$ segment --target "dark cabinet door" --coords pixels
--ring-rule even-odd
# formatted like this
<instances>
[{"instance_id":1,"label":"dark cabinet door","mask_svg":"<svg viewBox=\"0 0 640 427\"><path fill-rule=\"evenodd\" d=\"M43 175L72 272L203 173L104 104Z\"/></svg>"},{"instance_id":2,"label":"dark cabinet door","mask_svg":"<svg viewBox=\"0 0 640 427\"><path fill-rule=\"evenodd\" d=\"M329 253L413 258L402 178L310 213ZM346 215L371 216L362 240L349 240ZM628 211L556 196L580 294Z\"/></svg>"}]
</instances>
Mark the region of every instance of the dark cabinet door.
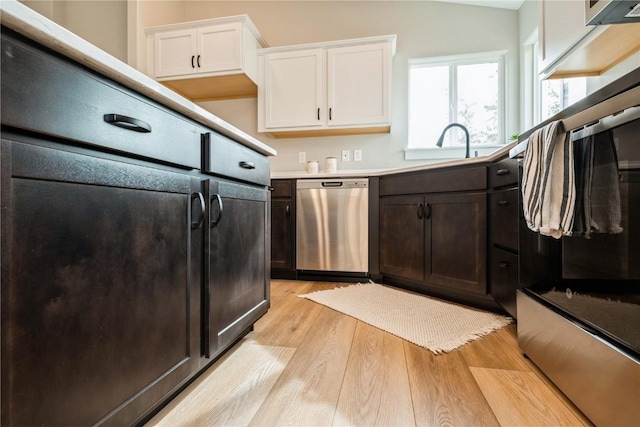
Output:
<instances>
[{"instance_id":1,"label":"dark cabinet door","mask_svg":"<svg viewBox=\"0 0 640 427\"><path fill-rule=\"evenodd\" d=\"M268 196L265 188L220 181L205 181L205 191L208 201L208 221L205 242L205 271L204 350L205 357L214 357L231 344L253 325L255 321L267 311L269 298L269 271L266 261L269 257L264 255L269 253L269 225L267 220Z\"/></svg>"},{"instance_id":2,"label":"dark cabinet door","mask_svg":"<svg viewBox=\"0 0 640 427\"><path fill-rule=\"evenodd\" d=\"M2 238L1 244L2 340L2 425L91 425L98 423L125 425L137 422L163 398L173 391L199 366L199 294L201 247L199 181L180 174L47 148L9 141L10 135L3 134L1 162Z\"/></svg>"},{"instance_id":3,"label":"dark cabinet door","mask_svg":"<svg viewBox=\"0 0 640 427\"><path fill-rule=\"evenodd\" d=\"M429 284L480 294L486 294L486 230L487 226L486 207L486 194L468 193L470 194L455 194L427 195L425 207L426 233L425 241L427 257L426 266L427 272L425 281Z\"/></svg>"},{"instance_id":4,"label":"dark cabinet door","mask_svg":"<svg viewBox=\"0 0 640 427\"><path fill-rule=\"evenodd\" d=\"M425 278L425 243L424 198L420 196L391 196L380 198L380 270L382 274L410 280L416 282L423 282Z\"/></svg>"},{"instance_id":5,"label":"dark cabinet door","mask_svg":"<svg viewBox=\"0 0 640 427\"><path fill-rule=\"evenodd\" d=\"M294 258L295 230L295 221L294 210L291 199L286 199L282 200L272 200L271 205L271 266L273 275L275 269L282 270L291 270L295 268Z\"/></svg>"}]
</instances>

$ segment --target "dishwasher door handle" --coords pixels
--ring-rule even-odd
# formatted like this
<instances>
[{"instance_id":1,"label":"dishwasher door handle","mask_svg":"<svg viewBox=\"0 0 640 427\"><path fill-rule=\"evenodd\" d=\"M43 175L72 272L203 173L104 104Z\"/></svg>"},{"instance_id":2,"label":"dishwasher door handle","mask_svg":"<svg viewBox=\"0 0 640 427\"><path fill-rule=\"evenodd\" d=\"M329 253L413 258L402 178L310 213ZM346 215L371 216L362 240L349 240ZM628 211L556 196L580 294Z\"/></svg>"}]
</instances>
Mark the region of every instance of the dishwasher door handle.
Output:
<instances>
[{"instance_id":1,"label":"dishwasher door handle","mask_svg":"<svg viewBox=\"0 0 640 427\"><path fill-rule=\"evenodd\" d=\"M322 186L331 188L332 187L341 187L343 186L343 182L339 181L331 181L329 182L322 182Z\"/></svg>"}]
</instances>

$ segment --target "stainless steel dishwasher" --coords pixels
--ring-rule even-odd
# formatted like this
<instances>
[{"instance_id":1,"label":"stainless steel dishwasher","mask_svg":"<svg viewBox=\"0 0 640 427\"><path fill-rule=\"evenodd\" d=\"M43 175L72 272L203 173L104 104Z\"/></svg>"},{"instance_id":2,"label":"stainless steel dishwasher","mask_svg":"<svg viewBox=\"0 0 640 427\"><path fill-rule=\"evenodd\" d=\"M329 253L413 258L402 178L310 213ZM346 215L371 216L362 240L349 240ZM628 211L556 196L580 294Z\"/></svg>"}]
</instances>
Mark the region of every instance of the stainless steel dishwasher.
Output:
<instances>
[{"instance_id":1,"label":"stainless steel dishwasher","mask_svg":"<svg viewBox=\"0 0 640 427\"><path fill-rule=\"evenodd\" d=\"M297 181L296 206L296 267L302 275L311 274L342 276L346 275L361 276L368 276L368 203L369 181L366 177L356 179L327 180L319 179L301 179ZM342 274L331 274L337 272Z\"/></svg>"}]
</instances>

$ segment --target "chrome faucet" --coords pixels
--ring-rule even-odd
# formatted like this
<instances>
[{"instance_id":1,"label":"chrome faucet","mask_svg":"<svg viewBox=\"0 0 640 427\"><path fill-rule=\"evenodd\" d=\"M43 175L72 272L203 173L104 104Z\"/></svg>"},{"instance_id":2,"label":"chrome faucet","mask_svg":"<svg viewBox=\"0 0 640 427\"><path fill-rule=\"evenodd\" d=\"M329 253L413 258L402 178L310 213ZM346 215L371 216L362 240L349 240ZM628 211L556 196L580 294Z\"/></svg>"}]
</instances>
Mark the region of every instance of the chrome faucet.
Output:
<instances>
[{"instance_id":1,"label":"chrome faucet","mask_svg":"<svg viewBox=\"0 0 640 427\"><path fill-rule=\"evenodd\" d=\"M466 153L465 158L470 158L470 137L469 133L467 129L464 125L457 123L451 123L445 127L436 144L438 147L442 147L444 137L447 130L453 127L457 127L461 128L464 132L466 137Z\"/></svg>"}]
</instances>

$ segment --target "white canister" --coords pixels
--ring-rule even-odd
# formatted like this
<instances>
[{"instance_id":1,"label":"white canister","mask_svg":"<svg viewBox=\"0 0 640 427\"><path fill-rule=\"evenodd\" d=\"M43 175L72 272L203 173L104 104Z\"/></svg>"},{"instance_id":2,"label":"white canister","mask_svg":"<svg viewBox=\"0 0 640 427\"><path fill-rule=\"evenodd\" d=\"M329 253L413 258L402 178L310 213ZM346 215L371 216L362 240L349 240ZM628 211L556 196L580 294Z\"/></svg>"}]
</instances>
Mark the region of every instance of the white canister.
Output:
<instances>
[{"instance_id":1,"label":"white canister","mask_svg":"<svg viewBox=\"0 0 640 427\"><path fill-rule=\"evenodd\" d=\"M336 173L337 171L337 158L335 157L327 157L326 160L325 167L326 173Z\"/></svg>"},{"instance_id":2,"label":"white canister","mask_svg":"<svg viewBox=\"0 0 640 427\"><path fill-rule=\"evenodd\" d=\"M308 161L307 164L307 172L313 174L317 174L319 171L319 162L317 161Z\"/></svg>"}]
</instances>

